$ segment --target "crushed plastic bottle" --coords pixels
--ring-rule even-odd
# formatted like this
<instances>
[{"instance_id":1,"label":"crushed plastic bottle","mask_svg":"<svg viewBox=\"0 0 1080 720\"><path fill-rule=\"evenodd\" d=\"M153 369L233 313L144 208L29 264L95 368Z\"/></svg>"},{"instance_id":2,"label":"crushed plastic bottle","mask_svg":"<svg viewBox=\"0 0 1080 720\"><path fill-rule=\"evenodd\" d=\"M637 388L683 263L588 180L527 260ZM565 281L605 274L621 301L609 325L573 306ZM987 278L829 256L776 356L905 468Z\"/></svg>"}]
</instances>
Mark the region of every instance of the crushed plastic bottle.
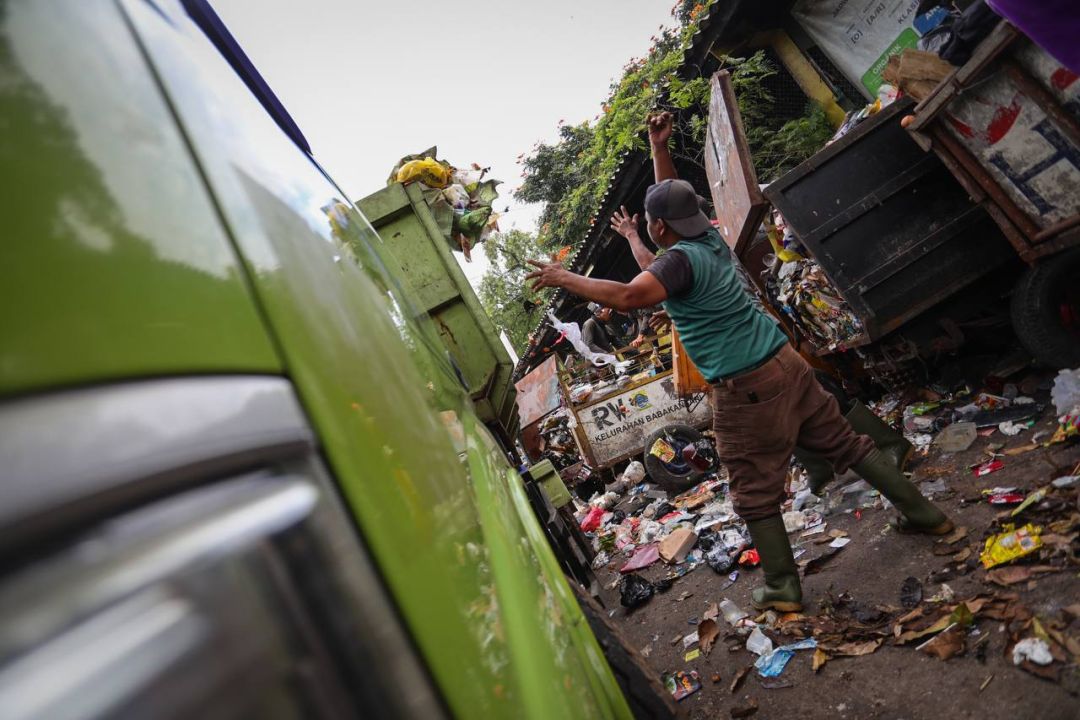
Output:
<instances>
[{"instance_id":1,"label":"crushed plastic bottle","mask_svg":"<svg viewBox=\"0 0 1080 720\"><path fill-rule=\"evenodd\" d=\"M723 615L726 622L733 626L737 625L744 618L748 617L748 613L744 611L734 603L725 597L719 604L719 608Z\"/></svg>"},{"instance_id":2,"label":"crushed plastic bottle","mask_svg":"<svg viewBox=\"0 0 1080 720\"><path fill-rule=\"evenodd\" d=\"M746 643L746 649L751 652L757 655L766 655L773 652L773 642L756 626L749 636Z\"/></svg>"}]
</instances>

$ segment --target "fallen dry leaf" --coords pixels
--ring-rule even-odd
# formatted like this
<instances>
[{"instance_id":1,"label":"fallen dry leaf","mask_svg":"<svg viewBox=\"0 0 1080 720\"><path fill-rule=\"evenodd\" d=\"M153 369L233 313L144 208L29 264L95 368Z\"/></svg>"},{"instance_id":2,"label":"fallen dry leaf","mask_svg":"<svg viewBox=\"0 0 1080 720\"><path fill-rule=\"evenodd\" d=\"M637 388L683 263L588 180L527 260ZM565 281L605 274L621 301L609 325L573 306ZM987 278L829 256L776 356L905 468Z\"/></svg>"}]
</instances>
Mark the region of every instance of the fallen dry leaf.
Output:
<instances>
[{"instance_id":1,"label":"fallen dry leaf","mask_svg":"<svg viewBox=\"0 0 1080 720\"><path fill-rule=\"evenodd\" d=\"M923 616L924 612L923 608L919 607L912 610L896 620L897 625L902 625Z\"/></svg>"},{"instance_id":2,"label":"fallen dry leaf","mask_svg":"<svg viewBox=\"0 0 1080 720\"><path fill-rule=\"evenodd\" d=\"M1037 443L1029 443L1031 444L1011 448L1004 450L1004 454L1008 456L1014 456L1026 453L1037 449L1042 446Z\"/></svg>"},{"instance_id":3,"label":"fallen dry leaf","mask_svg":"<svg viewBox=\"0 0 1080 720\"><path fill-rule=\"evenodd\" d=\"M970 547L965 547L951 559L955 562L964 562L974 553Z\"/></svg>"},{"instance_id":4,"label":"fallen dry leaf","mask_svg":"<svg viewBox=\"0 0 1080 720\"><path fill-rule=\"evenodd\" d=\"M1030 567L1026 566L1007 566L996 568L986 572L987 580L1001 586L1005 587L1030 580L1032 573Z\"/></svg>"},{"instance_id":5,"label":"fallen dry leaf","mask_svg":"<svg viewBox=\"0 0 1080 720\"><path fill-rule=\"evenodd\" d=\"M958 554L962 549L945 544L937 543L932 547L932 554L936 556L943 556Z\"/></svg>"},{"instance_id":6,"label":"fallen dry leaf","mask_svg":"<svg viewBox=\"0 0 1080 720\"><path fill-rule=\"evenodd\" d=\"M1074 619L1080 618L1080 603L1075 603L1065 607L1062 609L1064 613Z\"/></svg>"},{"instance_id":7,"label":"fallen dry leaf","mask_svg":"<svg viewBox=\"0 0 1080 720\"><path fill-rule=\"evenodd\" d=\"M707 608L703 615L703 620L716 620L719 615L719 608L717 603L710 603Z\"/></svg>"},{"instance_id":8,"label":"fallen dry leaf","mask_svg":"<svg viewBox=\"0 0 1080 720\"><path fill-rule=\"evenodd\" d=\"M964 652L966 647L964 630L957 625L935 636L919 647L920 651L944 661Z\"/></svg>"},{"instance_id":9,"label":"fallen dry leaf","mask_svg":"<svg viewBox=\"0 0 1080 720\"><path fill-rule=\"evenodd\" d=\"M739 670L735 675L729 688L730 693L734 694L742 684L746 677L753 668L753 665L749 665Z\"/></svg>"},{"instance_id":10,"label":"fallen dry leaf","mask_svg":"<svg viewBox=\"0 0 1080 720\"><path fill-rule=\"evenodd\" d=\"M707 619L700 622L698 628L699 642L701 649L706 656L708 656L715 642L719 635L719 627L715 620L711 619Z\"/></svg>"},{"instance_id":11,"label":"fallen dry leaf","mask_svg":"<svg viewBox=\"0 0 1080 720\"><path fill-rule=\"evenodd\" d=\"M901 645L906 644L912 641L943 630L950 624L950 616L947 614L928 627L922 630L915 630L904 632L897 638L896 642Z\"/></svg>"},{"instance_id":12,"label":"fallen dry leaf","mask_svg":"<svg viewBox=\"0 0 1080 720\"><path fill-rule=\"evenodd\" d=\"M961 526L956 528L950 535L942 539L941 542L947 544L954 544L968 536L968 528L964 526Z\"/></svg>"},{"instance_id":13,"label":"fallen dry leaf","mask_svg":"<svg viewBox=\"0 0 1080 720\"><path fill-rule=\"evenodd\" d=\"M819 671L832 657L820 648L817 648L812 659L812 668L814 672Z\"/></svg>"},{"instance_id":14,"label":"fallen dry leaf","mask_svg":"<svg viewBox=\"0 0 1080 720\"><path fill-rule=\"evenodd\" d=\"M1057 533L1043 533L1040 537L1044 545L1046 545L1068 549L1071 545L1072 541L1068 536Z\"/></svg>"},{"instance_id":15,"label":"fallen dry leaf","mask_svg":"<svg viewBox=\"0 0 1080 720\"><path fill-rule=\"evenodd\" d=\"M794 687L794 684L787 680L782 678L763 678L759 676L757 677L759 684L762 688L769 690L790 688Z\"/></svg>"},{"instance_id":16,"label":"fallen dry leaf","mask_svg":"<svg viewBox=\"0 0 1080 720\"><path fill-rule=\"evenodd\" d=\"M833 538L841 538L849 536L846 531L839 529L833 529L828 531L828 535Z\"/></svg>"},{"instance_id":17,"label":"fallen dry leaf","mask_svg":"<svg viewBox=\"0 0 1080 720\"><path fill-rule=\"evenodd\" d=\"M732 708L729 713L733 719L738 719L750 717L758 711L759 707L755 699L749 698L746 705Z\"/></svg>"},{"instance_id":18,"label":"fallen dry leaf","mask_svg":"<svg viewBox=\"0 0 1080 720\"><path fill-rule=\"evenodd\" d=\"M829 649L830 654L835 657L847 656L852 657L867 655L876 651L884 641L883 637L877 639L861 642L848 642Z\"/></svg>"},{"instance_id":19,"label":"fallen dry leaf","mask_svg":"<svg viewBox=\"0 0 1080 720\"><path fill-rule=\"evenodd\" d=\"M1056 682L1060 672L1060 665L1052 664L1045 666L1040 666L1025 659L1018 667L1032 674L1045 679Z\"/></svg>"}]
</instances>

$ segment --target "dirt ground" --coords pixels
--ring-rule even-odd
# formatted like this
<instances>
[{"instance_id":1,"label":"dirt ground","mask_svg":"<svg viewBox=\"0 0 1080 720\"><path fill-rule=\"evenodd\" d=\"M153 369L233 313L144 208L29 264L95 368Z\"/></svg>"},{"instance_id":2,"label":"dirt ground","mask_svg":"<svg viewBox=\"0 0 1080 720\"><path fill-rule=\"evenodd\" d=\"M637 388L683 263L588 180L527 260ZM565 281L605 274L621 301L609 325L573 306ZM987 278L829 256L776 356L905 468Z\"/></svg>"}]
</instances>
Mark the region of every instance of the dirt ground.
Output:
<instances>
[{"instance_id":1,"label":"dirt ground","mask_svg":"<svg viewBox=\"0 0 1080 720\"><path fill-rule=\"evenodd\" d=\"M915 650L917 643L896 647L890 639L873 654L833 659L816 673L810 668L814 650L798 651L780 676L767 682L789 686L768 688L753 669L735 693L729 691L736 674L757 659L734 634L720 616L721 636L710 654L686 663L683 644L672 639L692 633L709 604L728 598L749 612L751 589L761 582L761 569L743 570L735 584L723 590L729 579L702 564L637 610L622 609L616 585L624 558L618 557L597 573L613 621L639 650L656 673L694 669L700 674L702 689L679 703L691 718L728 718L733 708L757 704L756 718L824 718L932 720L975 718L990 720L1024 720L1030 718L1080 718L1080 697L1070 694L1061 684L1038 678L1013 665L1011 657L1004 657L1008 634L1002 622L980 618L967 642L968 652L944 661ZM1056 445L1005 458L1005 468L982 478L974 477L968 466L986 459L987 444L1005 442L1006 449L1029 444L1033 430L1011 438L997 432L989 437L978 437L968 451L946 456L934 449L911 464L915 480L944 477L948 491L936 499L957 525L970 529L960 546L970 546L973 560L964 572L946 580L958 601L984 593L1019 592L1020 600L1039 618L1062 617L1061 608L1080 601L1080 578L1075 567L1005 588L991 584L976 559L999 509L974 499L987 487L1016 486L1028 492L1071 470L1080 460L1080 445ZM940 590L941 580L930 576L948 565L951 558L933 555L934 538L898 534L887 525L894 510L863 509L860 517L844 513L827 516L828 528L847 531L852 541L825 565L822 571L803 579L804 614L816 615L831 596L847 592L862 606L889 606L899 611L901 583L911 575L922 581L927 598ZM659 562L640 573L651 581L662 577L670 568ZM1050 408L1033 429L1053 431L1057 424ZM817 556L826 545L804 541L809 552ZM985 654L971 651L985 635L989 635ZM1066 634L1080 637L1080 620L1073 621ZM796 640L771 632L776 645Z\"/></svg>"}]
</instances>

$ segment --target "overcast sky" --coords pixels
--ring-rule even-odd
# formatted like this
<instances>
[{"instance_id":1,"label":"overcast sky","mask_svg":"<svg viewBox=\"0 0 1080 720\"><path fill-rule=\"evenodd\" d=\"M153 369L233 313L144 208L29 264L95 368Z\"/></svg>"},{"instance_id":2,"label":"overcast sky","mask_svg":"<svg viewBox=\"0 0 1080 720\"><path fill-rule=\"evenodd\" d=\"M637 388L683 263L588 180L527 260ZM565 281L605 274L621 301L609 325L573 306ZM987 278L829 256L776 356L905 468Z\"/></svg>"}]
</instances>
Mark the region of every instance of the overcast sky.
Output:
<instances>
[{"instance_id":1,"label":"overcast sky","mask_svg":"<svg viewBox=\"0 0 1080 720\"><path fill-rule=\"evenodd\" d=\"M670 12L674 0L584 0L435 2L431 0L402 3L353 0L211 0L213 4L305 134L322 166L356 199L379 189L400 157L438 144L440 158L462 167L474 162L492 167L492 176L503 181L495 210L511 209L500 221L501 228L534 230L539 208L517 204L510 195L522 180L517 157L539 141L554 141L560 119L573 124L596 116L612 82L628 59L646 52L661 24L674 24ZM475 285L484 270L483 251L478 248L466 272Z\"/></svg>"}]
</instances>

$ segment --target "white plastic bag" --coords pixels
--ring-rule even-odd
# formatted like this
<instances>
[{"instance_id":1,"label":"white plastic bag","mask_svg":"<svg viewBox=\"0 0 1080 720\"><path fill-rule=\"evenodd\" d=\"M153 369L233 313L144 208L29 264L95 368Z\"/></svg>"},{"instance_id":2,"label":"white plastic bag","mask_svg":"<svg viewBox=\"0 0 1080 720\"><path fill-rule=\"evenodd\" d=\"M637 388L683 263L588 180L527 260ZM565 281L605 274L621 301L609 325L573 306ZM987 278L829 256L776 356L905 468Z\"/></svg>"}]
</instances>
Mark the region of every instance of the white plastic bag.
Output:
<instances>
[{"instance_id":1,"label":"white plastic bag","mask_svg":"<svg viewBox=\"0 0 1080 720\"><path fill-rule=\"evenodd\" d=\"M1051 392L1051 397L1059 415L1071 414L1075 410L1080 407L1080 368L1069 370L1061 370L1055 379Z\"/></svg>"}]
</instances>

